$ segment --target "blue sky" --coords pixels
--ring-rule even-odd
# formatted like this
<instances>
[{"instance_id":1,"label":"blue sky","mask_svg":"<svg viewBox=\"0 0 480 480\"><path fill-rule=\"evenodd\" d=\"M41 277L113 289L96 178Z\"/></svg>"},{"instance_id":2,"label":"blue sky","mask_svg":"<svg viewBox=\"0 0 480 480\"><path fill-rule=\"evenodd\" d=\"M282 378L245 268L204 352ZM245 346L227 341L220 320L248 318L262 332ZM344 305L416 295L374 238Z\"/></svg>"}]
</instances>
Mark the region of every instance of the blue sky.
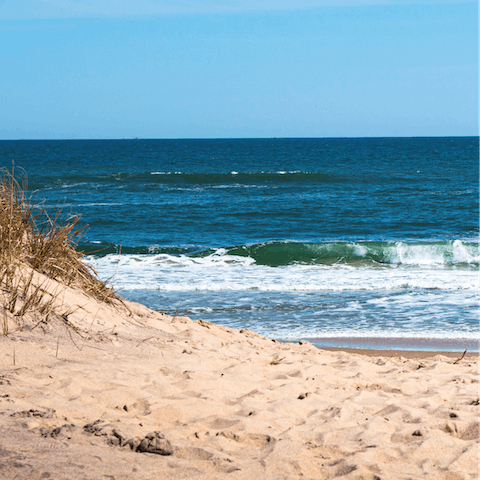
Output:
<instances>
[{"instance_id":1,"label":"blue sky","mask_svg":"<svg viewBox=\"0 0 480 480\"><path fill-rule=\"evenodd\" d=\"M237 1L99 0L0 0L0 139L143 138L326 137L478 135L478 3L395 0L347 1L279 0Z\"/></svg>"}]
</instances>

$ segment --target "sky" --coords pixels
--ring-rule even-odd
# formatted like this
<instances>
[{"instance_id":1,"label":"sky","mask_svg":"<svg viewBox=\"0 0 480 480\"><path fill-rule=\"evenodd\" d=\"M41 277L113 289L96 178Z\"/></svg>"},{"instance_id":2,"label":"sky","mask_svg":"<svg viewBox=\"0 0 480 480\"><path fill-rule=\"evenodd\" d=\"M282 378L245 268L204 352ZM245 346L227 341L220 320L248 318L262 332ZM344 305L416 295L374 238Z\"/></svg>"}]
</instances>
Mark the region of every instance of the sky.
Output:
<instances>
[{"instance_id":1,"label":"sky","mask_svg":"<svg viewBox=\"0 0 480 480\"><path fill-rule=\"evenodd\" d=\"M437 136L478 136L478 2L393 0L182 0L0 0L0 140L19 139L215 138Z\"/></svg>"}]
</instances>

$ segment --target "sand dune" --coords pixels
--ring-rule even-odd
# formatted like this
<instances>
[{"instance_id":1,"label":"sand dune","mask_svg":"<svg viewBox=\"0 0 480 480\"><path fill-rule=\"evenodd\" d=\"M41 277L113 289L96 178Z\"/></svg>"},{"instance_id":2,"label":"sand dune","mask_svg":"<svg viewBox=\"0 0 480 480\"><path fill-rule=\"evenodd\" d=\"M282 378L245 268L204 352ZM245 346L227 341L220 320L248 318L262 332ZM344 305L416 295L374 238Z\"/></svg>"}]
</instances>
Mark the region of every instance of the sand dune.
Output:
<instances>
[{"instance_id":1,"label":"sand dune","mask_svg":"<svg viewBox=\"0 0 480 480\"><path fill-rule=\"evenodd\" d=\"M22 330L0 337L0 477L6 479L241 479L403 479L468 480L479 479L479 412L478 355L468 355L455 365L454 359L440 354L429 358L382 357L320 350L308 343L288 344L268 339L247 330L236 330L182 317L173 318L132 303L105 305L74 289L62 286L61 305L48 319L37 314L26 320Z\"/></svg>"}]
</instances>

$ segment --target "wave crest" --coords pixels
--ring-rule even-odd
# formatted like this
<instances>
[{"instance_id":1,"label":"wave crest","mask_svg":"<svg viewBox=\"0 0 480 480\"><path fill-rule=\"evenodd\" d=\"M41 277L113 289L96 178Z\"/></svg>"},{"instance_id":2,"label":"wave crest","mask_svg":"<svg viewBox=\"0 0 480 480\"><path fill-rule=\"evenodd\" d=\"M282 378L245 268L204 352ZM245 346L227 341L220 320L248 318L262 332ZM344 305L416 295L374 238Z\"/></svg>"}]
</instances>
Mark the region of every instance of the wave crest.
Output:
<instances>
[{"instance_id":1,"label":"wave crest","mask_svg":"<svg viewBox=\"0 0 480 480\"><path fill-rule=\"evenodd\" d=\"M192 246L151 247L121 247L121 253L132 255L162 255L164 261L172 263L208 264L225 265L259 265L273 267L293 265L331 265L340 264L354 267L388 265L429 266L445 267L458 266L479 266L480 255L478 243L472 243L456 240L450 241L417 243L399 242L336 242L314 243L280 242L269 242L212 249L199 249ZM90 244L80 247L83 252L90 255L101 256L119 253L120 247L114 244Z\"/></svg>"}]
</instances>

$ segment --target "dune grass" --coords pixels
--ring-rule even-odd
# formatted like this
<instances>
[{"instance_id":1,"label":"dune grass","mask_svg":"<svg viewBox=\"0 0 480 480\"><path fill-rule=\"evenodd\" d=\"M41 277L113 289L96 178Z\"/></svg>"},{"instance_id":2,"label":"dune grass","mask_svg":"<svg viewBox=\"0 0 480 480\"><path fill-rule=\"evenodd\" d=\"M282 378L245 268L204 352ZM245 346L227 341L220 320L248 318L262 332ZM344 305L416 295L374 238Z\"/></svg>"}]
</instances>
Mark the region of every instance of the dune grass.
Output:
<instances>
[{"instance_id":1,"label":"dune grass","mask_svg":"<svg viewBox=\"0 0 480 480\"><path fill-rule=\"evenodd\" d=\"M3 316L0 320L0 328L3 335L8 334L8 316L22 317L29 311L35 311L47 315L54 311L56 293L46 295L42 284L34 282L35 272L42 274L49 279L57 281L61 285L77 288L103 302L114 303L118 298L114 291L98 278L94 270L82 262L83 254L75 249L84 229L77 227L80 217L74 215L64 216L60 207L52 214L44 208L36 206L31 197L27 195L26 175L21 171L20 179L14 171L2 170L0 176L0 289L3 301Z\"/></svg>"}]
</instances>

